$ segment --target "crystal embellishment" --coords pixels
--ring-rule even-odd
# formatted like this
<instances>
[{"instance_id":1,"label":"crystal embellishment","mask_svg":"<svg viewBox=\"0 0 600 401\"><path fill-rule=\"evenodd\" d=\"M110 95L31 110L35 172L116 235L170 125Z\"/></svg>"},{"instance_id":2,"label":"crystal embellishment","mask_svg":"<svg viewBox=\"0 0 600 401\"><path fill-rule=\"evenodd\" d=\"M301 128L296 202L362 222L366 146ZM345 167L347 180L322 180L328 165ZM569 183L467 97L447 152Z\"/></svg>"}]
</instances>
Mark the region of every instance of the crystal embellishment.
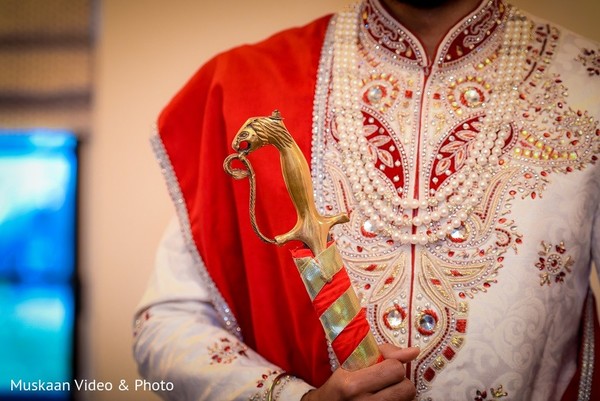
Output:
<instances>
[{"instance_id":1,"label":"crystal embellishment","mask_svg":"<svg viewBox=\"0 0 600 401\"><path fill-rule=\"evenodd\" d=\"M435 326L435 319L430 315L427 314L422 316L419 323L422 328L426 330L432 330Z\"/></svg>"},{"instance_id":2,"label":"crystal embellishment","mask_svg":"<svg viewBox=\"0 0 600 401\"><path fill-rule=\"evenodd\" d=\"M481 105L483 101L483 95L479 89L473 87L469 87L463 94L463 98L467 106L472 108L477 107Z\"/></svg>"},{"instance_id":3,"label":"crystal embellishment","mask_svg":"<svg viewBox=\"0 0 600 401\"><path fill-rule=\"evenodd\" d=\"M456 243L461 243L465 242L468 238L468 231L464 225L462 225L457 228L454 228L447 236L447 237L451 242Z\"/></svg>"},{"instance_id":4,"label":"crystal embellishment","mask_svg":"<svg viewBox=\"0 0 600 401\"><path fill-rule=\"evenodd\" d=\"M395 305L386 311L383 317L384 323L386 327L392 330L397 330L404 326L405 319L406 317L406 313L399 305Z\"/></svg>"},{"instance_id":5,"label":"crystal embellishment","mask_svg":"<svg viewBox=\"0 0 600 401\"><path fill-rule=\"evenodd\" d=\"M384 94L383 89L379 86L372 86L367 92L367 98L371 104L376 104L380 103L383 98Z\"/></svg>"},{"instance_id":6,"label":"crystal embellishment","mask_svg":"<svg viewBox=\"0 0 600 401\"><path fill-rule=\"evenodd\" d=\"M435 331L437 326L438 321L438 317L436 312L430 309L428 309L421 312L417 317L417 330L423 335L428 336L432 335Z\"/></svg>"},{"instance_id":7,"label":"crystal embellishment","mask_svg":"<svg viewBox=\"0 0 600 401\"><path fill-rule=\"evenodd\" d=\"M369 238L373 238L377 236L375 227L374 226L370 220L366 220L361 227L361 232L363 236Z\"/></svg>"}]
</instances>

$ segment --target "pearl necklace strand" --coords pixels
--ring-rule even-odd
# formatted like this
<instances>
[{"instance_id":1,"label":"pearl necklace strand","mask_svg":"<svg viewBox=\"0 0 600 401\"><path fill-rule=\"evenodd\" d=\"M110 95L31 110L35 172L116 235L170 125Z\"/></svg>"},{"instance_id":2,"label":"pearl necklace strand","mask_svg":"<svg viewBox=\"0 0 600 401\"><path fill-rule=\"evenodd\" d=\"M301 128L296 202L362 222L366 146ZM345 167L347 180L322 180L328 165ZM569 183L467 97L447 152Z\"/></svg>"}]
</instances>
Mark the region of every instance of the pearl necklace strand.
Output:
<instances>
[{"instance_id":1,"label":"pearl necklace strand","mask_svg":"<svg viewBox=\"0 0 600 401\"><path fill-rule=\"evenodd\" d=\"M444 239L462 226L480 203L491 181L506 142L510 135L510 125L518 95L518 87L524 76L527 48L531 28L528 20L513 10L505 25L505 30L497 61L497 71L495 75L495 89L491 92L486 114L481 121L482 131L478 133L470 148L470 153L463 166L446 184L423 199L403 198L376 167L368 151L368 142L363 132L363 116L361 110L361 84L358 71L359 58L357 41L358 35L358 21L356 9L341 13L337 18L334 39L333 83L332 102L344 168L359 208L374 232L385 235L402 244L417 244L424 245Z\"/></svg>"}]
</instances>

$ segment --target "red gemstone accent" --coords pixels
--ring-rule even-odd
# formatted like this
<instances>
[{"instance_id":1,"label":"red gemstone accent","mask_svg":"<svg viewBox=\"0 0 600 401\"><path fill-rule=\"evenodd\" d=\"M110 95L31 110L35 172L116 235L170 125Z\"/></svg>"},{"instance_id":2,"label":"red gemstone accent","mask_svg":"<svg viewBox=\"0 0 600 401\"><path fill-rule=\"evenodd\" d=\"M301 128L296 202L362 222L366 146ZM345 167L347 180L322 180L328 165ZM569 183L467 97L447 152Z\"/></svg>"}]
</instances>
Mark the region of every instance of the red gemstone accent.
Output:
<instances>
[{"instance_id":1,"label":"red gemstone accent","mask_svg":"<svg viewBox=\"0 0 600 401\"><path fill-rule=\"evenodd\" d=\"M430 366L425 372L423 376L425 380L430 381L435 377L435 372Z\"/></svg>"},{"instance_id":2,"label":"red gemstone accent","mask_svg":"<svg viewBox=\"0 0 600 401\"><path fill-rule=\"evenodd\" d=\"M441 281L438 279L432 279L430 280L432 284L440 286L438 285L441 285Z\"/></svg>"},{"instance_id":3,"label":"red gemstone accent","mask_svg":"<svg viewBox=\"0 0 600 401\"><path fill-rule=\"evenodd\" d=\"M365 270L370 272L375 270L377 267L377 265L376 264L372 264L370 265L366 267L365 266Z\"/></svg>"},{"instance_id":4,"label":"red gemstone accent","mask_svg":"<svg viewBox=\"0 0 600 401\"><path fill-rule=\"evenodd\" d=\"M466 296L464 292L460 292L459 295L459 297L464 299Z\"/></svg>"},{"instance_id":5,"label":"red gemstone accent","mask_svg":"<svg viewBox=\"0 0 600 401\"><path fill-rule=\"evenodd\" d=\"M434 93L433 98L435 100L440 100L441 96L439 93Z\"/></svg>"},{"instance_id":6,"label":"red gemstone accent","mask_svg":"<svg viewBox=\"0 0 600 401\"><path fill-rule=\"evenodd\" d=\"M452 360L455 355L455 351L452 348L448 347L443 351L443 355L449 360Z\"/></svg>"},{"instance_id":7,"label":"red gemstone accent","mask_svg":"<svg viewBox=\"0 0 600 401\"><path fill-rule=\"evenodd\" d=\"M413 96L413 91L411 90L406 90L405 93L405 97L411 99Z\"/></svg>"},{"instance_id":8,"label":"red gemstone accent","mask_svg":"<svg viewBox=\"0 0 600 401\"><path fill-rule=\"evenodd\" d=\"M367 290L371 288L371 285L367 283L367 284L364 285L364 289Z\"/></svg>"},{"instance_id":9,"label":"red gemstone accent","mask_svg":"<svg viewBox=\"0 0 600 401\"><path fill-rule=\"evenodd\" d=\"M392 276L391 276L387 278L386 279L384 283L385 285L389 285L390 284L394 281L394 277Z\"/></svg>"},{"instance_id":10,"label":"red gemstone accent","mask_svg":"<svg viewBox=\"0 0 600 401\"><path fill-rule=\"evenodd\" d=\"M463 275L460 271L453 269L449 271L453 277L462 277Z\"/></svg>"},{"instance_id":11,"label":"red gemstone accent","mask_svg":"<svg viewBox=\"0 0 600 401\"><path fill-rule=\"evenodd\" d=\"M456 330L461 333L465 333L466 332L466 328L467 322L465 319L458 319L456 325Z\"/></svg>"}]
</instances>

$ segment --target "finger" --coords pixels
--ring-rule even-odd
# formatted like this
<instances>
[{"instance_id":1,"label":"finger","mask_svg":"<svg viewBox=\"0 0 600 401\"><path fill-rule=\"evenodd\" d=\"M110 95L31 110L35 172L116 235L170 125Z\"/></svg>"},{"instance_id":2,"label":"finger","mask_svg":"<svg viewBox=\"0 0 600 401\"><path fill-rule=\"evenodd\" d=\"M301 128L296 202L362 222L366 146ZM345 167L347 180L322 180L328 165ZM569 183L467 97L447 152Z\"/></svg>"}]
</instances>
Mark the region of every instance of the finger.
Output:
<instances>
[{"instance_id":1,"label":"finger","mask_svg":"<svg viewBox=\"0 0 600 401\"><path fill-rule=\"evenodd\" d=\"M382 401L413 401L416 396L416 389L413 383L409 379L405 379L401 381L401 382L391 386L389 386L374 394L376 399Z\"/></svg>"},{"instance_id":2,"label":"finger","mask_svg":"<svg viewBox=\"0 0 600 401\"><path fill-rule=\"evenodd\" d=\"M351 372L346 375L344 382L349 396L355 396L367 393L375 393L385 388L402 382L405 378L405 369L403 363L395 359L386 359L386 360L366 368Z\"/></svg>"},{"instance_id":3,"label":"finger","mask_svg":"<svg viewBox=\"0 0 600 401\"><path fill-rule=\"evenodd\" d=\"M403 363L407 363L413 360L418 356L420 352L420 348L416 347L400 348L396 346L391 344L386 343L379 346L380 350L382 354L385 359L397 359Z\"/></svg>"}]
</instances>

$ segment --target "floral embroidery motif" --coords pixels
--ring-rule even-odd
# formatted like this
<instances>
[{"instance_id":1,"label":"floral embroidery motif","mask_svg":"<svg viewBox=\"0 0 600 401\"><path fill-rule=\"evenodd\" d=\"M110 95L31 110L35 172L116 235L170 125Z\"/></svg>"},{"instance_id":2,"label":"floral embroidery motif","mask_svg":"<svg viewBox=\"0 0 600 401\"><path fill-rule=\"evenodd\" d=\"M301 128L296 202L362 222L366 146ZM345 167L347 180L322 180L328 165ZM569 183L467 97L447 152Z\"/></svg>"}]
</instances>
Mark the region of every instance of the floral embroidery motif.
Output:
<instances>
[{"instance_id":1,"label":"floral embroidery motif","mask_svg":"<svg viewBox=\"0 0 600 401\"><path fill-rule=\"evenodd\" d=\"M508 396L508 393L503 390L503 386L501 384L497 389L491 388L490 389L490 394L492 398L488 398L488 394L486 390L481 391L477 390L475 399L473 400L475 401L494 400Z\"/></svg>"},{"instance_id":2,"label":"floral embroidery motif","mask_svg":"<svg viewBox=\"0 0 600 401\"><path fill-rule=\"evenodd\" d=\"M268 389L266 385L272 375L274 377L280 374L281 372L277 370L268 370L267 372L262 374L260 378L257 381L256 388L259 389L259 392L252 395L249 399L249 401L264 401L267 399L267 395Z\"/></svg>"},{"instance_id":3,"label":"floral embroidery motif","mask_svg":"<svg viewBox=\"0 0 600 401\"><path fill-rule=\"evenodd\" d=\"M139 333L145 322L149 320L151 316L150 311L147 309L142 315L137 318L134 324L134 329L133 336L136 337Z\"/></svg>"},{"instance_id":4,"label":"floral embroidery motif","mask_svg":"<svg viewBox=\"0 0 600 401\"><path fill-rule=\"evenodd\" d=\"M477 137L485 132L482 122L490 112L489 103L498 84L495 79L498 37L485 33L485 40L490 44L464 58L455 48L445 50L457 53L440 64L430 77L427 99L419 85L419 76L408 68L393 68L399 64L417 62L409 37L394 37L397 50L387 40L403 33L389 30L369 6L363 13L362 42L381 38L377 52L361 47L360 96L363 121L364 150L356 149L376 167L371 174L404 199L423 198L465 181L465 197L483 181L481 201L472 207L472 213L457 222L455 228L438 241L409 248L393 237L375 229L379 221L366 212L370 203L354 195L353 185L366 185L364 193L371 194L376 189L359 179L367 173L359 171L350 179L340 150L338 130L333 117L333 100L324 96L319 120L324 126L316 131L318 147L323 153L323 165L314 166L319 178L319 207L329 211L347 210L350 214L350 223L334 228L336 240L348 271L378 341L420 346L423 351L411 367L418 394L424 395L440 372L454 361L464 345L469 324L469 305L498 282L507 251L517 253L525 239L511 213L516 202L541 200L554 175L571 173L596 163L600 152L600 131L597 121L585 111L570 108L561 77L550 72L561 32L549 25L532 26L530 43L527 50L527 75L519 86L513 108L505 111L514 117L498 131L494 167L474 185L464 172L469 156L476 151ZM548 281L561 282L574 263L562 254L561 270L555 272L550 256L559 250L551 246L542 257ZM508 396L501 387L477 392L478 400L495 399ZM403 210L378 208L383 213L397 213L396 218L409 221L415 216ZM459 73L447 68L457 60L469 61ZM420 207L424 216L435 208ZM326 84L319 90L328 94ZM429 118L422 119L424 108Z\"/></svg>"},{"instance_id":5,"label":"floral embroidery motif","mask_svg":"<svg viewBox=\"0 0 600 401\"><path fill-rule=\"evenodd\" d=\"M581 54L575 59L581 62L587 71L590 76L600 76L600 49L596 50L592 49L587 49L583 48Z\"/></svg>"},{"instance_id":6,"label":"floral embroidery motif","mask_svg":"<svg viewBox=\"0 0 600 401\"><path fill-rule=\"evenodd\" d=\"M394 103L398 97L400 84L395 76L384 73L374 74L363 80L362 84L365 89L363 96L363 101L381 113L385 113Z\"/></svg>"},{"instance_id":7,"label":"floral embroidery motif","mask_svg":"<svg viewBox=\"0 0 600 401\"><path fill-rule=\"evenodd\" d=\"M239 341L232 342L229 338L223 337L219 341L208 347L208 350L211 355L211 360L210 364L214 364L219 363L227 364L231 363L235 360L240 356L247 357L247 347Z\"/></svg>"},{"instance_id":8,"label":"floral embroidery motif","mask_svg":"<svg viewBox=\"0 0 600 401\"><path fill-rule=\"evenodd\" d=\"M488 83L480 76L470 75L464 78L459 78L450 82L446 97L453 111L459 116L463 115L464 109L473 109L482 107L489 97L489 92L492 86Z\"/></svg>"},{"instance_id":9,"label":"floral embroidery motif","mask_svg":"<svg viewBox=\"0 0 600 401\"><path fill-rule=\"evenodd\" d=\"M565 255L566 249L564 243L562 241L557 245L548 244L542 241L541 245L543 250L538 253L540 255L538 262L534 265L541 271L540 276L540 285L542 286L546 284L550 286L552 282L559 283L563 283L567 273L571 273L571 268L574 264L574 261L571 256Z\"/></svg>"}]
</instances>

